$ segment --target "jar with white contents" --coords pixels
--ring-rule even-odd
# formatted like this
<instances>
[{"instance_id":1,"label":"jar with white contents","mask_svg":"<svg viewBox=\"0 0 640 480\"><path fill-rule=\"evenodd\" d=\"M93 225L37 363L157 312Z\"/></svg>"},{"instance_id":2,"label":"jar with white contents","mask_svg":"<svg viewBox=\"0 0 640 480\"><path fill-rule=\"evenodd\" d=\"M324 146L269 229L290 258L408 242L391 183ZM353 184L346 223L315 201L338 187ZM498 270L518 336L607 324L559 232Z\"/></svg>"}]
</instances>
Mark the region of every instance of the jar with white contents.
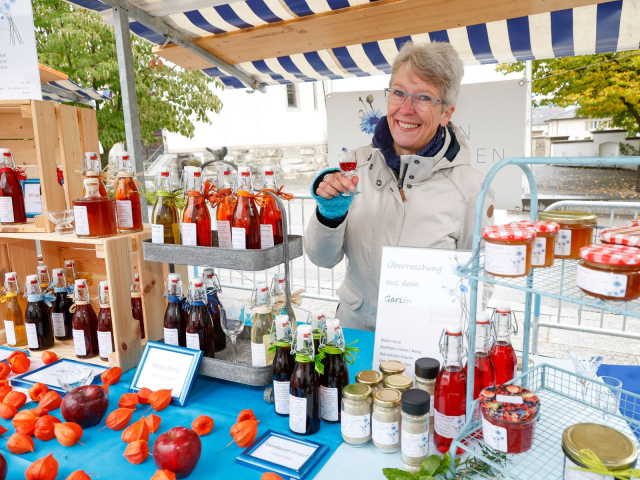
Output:
<instances>
[{"instance_id":1,"label":"jar with white contents","mask_svg":"<svg viewBox=\"0 0 640 480\"><path fill-rule=\"evenodd\" d=\"M342 393L341 431L343 440L347 445L354 447L360 447L368 444L371 440L371 418L372 406L371 389L368 385L357 383L355 384L350 384L344 387Z\"/></svg>"}]
</instances>

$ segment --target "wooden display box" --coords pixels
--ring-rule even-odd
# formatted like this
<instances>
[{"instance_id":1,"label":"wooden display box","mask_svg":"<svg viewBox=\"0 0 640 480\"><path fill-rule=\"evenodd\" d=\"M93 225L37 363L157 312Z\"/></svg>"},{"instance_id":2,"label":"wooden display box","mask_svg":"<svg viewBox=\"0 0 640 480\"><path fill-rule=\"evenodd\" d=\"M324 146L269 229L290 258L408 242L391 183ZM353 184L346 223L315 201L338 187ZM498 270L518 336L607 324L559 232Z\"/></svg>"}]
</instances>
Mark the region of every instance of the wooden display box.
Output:
<instances>
[{"instance_id":1,"label":"wooden display box","mask_svg":"<svg viewBox=\"0 0 640 480\"><path fill-rule=\"evenodd\" d=\"M52 233L37 234L26 232L0 233L0 273L4 280L4 273L11 271L17 272L22 292L26 275L36 274L37 258L36 240L39 241L44 264L48 266L50 272L55 268L62 268L66 259L75 259L77 272L91 272L90 291L92 299L96 298L98 282L108 279L112 314L115 350L109 360L109 366L119 366L125 371L135 368L138 364L145 341L141 341L139 327L132 317L130 294L130 287L133 282L134 271L140 274L146 339L155 341L163 338L163 320L166 303L163 297L164 277L162 264L145 261L139 250L141 241L151 237L151 229L147 224L144 231L136 234L122 234L102 239L80 239L75 234L59 235ZM53 351L61 358L76 359L72 340L56 341ZM6 344L4 325L0 323L0 343ZM106 364L97 356L83 361L102 365ZM32 352L31 355L40 356L40 352Z\"/></svg>"}]
</instances>

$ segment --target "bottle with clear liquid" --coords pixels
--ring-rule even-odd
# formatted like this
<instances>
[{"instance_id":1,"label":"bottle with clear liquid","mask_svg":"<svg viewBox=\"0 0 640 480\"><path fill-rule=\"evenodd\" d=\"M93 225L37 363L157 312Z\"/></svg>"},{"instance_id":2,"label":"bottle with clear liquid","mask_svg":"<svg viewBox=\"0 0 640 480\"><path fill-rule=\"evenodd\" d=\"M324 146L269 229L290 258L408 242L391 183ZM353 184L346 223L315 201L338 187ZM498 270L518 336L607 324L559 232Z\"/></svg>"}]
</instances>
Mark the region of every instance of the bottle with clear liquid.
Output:
<instances>
[{"instance_id":1,"label":"bottle with clear liquid","mask_svg":"<svg viewBox=\"0 0 640 480\"><path fill-rule=\"evenodd\" d=\"M310 325L300 325L296 333L292 347L292 353L295 357L295 363L290 382L289 415L289 428L293 433L305 436L318 432L320 428L320 415L319 380L315 367L315 358L313 350L313 339Z\"/></svg>"},{"instance_id":2,"label":"bottle with clear liquid","mask_svg":"<svg viewBox=\"0 0 640 480\"><path fill-rule=\"evenodd\" d=\"M156 178L156 192L159 192L152 213L152 239L153 243L175 244L180 244L180 219L178 209L173 198L162 194L164 192L172 193L172 187L170 173L168 168L160 168Z\"/></svg>"},{"instance_id":3,"label":"bottle with clear liquid","mask_svg":"<svg viewBox=\"0 0 640 480\"><path fill-rule=\"evenodd\" d=\"M99 348L97 328L97 317L91 305L89 289L85 279L76 279L74 289L74 296L75 310L72 321L72 329L74 348L76 357L82 359L92 357L99 353Z\"/></svg>"},{"instance_id":4,"label":"bottle with clear liquid","mask_svg":"<svg viewBox=\"0 0 640 480\"><path fill-rule=\"evenodd\" d=\"M233 248L231 230L231 225L237 198L234 192L232 176L228 166L222 173L222 179L218 181L221 186L217 192L224 197L222 202L217 205L216 217L218 236L218 245L222 248Z\"/></svg>"},{"instance_id":5,"label":"bottle with clear liquid","mask_svg":"<svg viewBox=\"0 0 640 480\"><path fill-rule=\"evenodd\" d=\"M212 321L207 308L207 295L203 277L196 277L190 280L188 298L190 305L186 330L186 344L187 348L203 351L204 357L215 358L215 335Z\"/></svg>"},{"instance_id":6,"label":"bottle with clear liquid","mask_svg":"<svg viewBox=\"0 0 640 480\"><path fill-rule=\"evenodd\" d=\"M286 315L276 315L272 328L272 340L271 349L275 348L275 352L272 365L273 369L273 388L275 413L280 416L289 416L289 399L290 383L294 365L294 359L291 353L291 345L293 338L288 316Z\"/></svg>"},{"instance_id":7,"label":"bottle with clear liquid","mask_svg":"<svg viewBox=\"0 0 640 480\"><path fill-rule=\"evenodd\" d=\"M63 268L53 269L53 282L52 286L55 299L52 308L52 319L55 338L59 340L67 340L72 338L72 324L73 314L69 310L73 302L68 296L68 286L65 274Z\"/></svg>"},{"instance_id":8,"label":"bottle with clear liquid","mask_svg":"<svg viewBox=\"0 0 640 480\"><path fill-rule=\"evenodd\" d=\"M85 152L83 160L83 164L82 175L87 178L94 178L98 180L99 184L99 195L106 198L108 195L106 188L100 177L102 170L100 157L97 152ZM83 193L86 197L86 188Z\"/></svg>"},{"instance_id":9,"label":"bottle with clear liquid","mask_svg":"<svg viewBox=\"0 0 640 480\"><path fill-rule=\"evenodd\" d=\"M45 302L43 298L39 280L37 275L29 275L26 277L25 290L25 296L27 297L28 303L25 313L25 326L28 346L31 351L44 351L54 346L54 338L50 308Z\"/></svg>"},{"instance_id":10,"label":"bottle with clear liquid","mask_svg":"<svg viewBox=\"0 0 640 480\"><path fill-rule=\"evenodd\" d=\"M463 366L463 358L466 354L463 344L463 339L460 324L451 324L446 327L440 342L440 348L444 361L436 381L434 399L434 444L439 452L445 453L449 450L452 440L463 427L466 421L466 376ZM459 448L456 454L460 455L464 452Z\"/></svg>"},{"instance_id":11,"label":"bottle with clear liquid","mask_svg":"<svg viewBox=\"0 0 640 480\"><path fill-rule=\"evenodd\" d=\"M269 248L283 243L283 235L282 212L278 203L274 198L267 194L264 195L264 204L260 211L260 226L261 248ZM276 193L278 189L275 176L272 167L263 167L264 181L264 189L273 193Z\"/></svg>"},{"instance_id":12,"label":"bottle with clear liquid","mask_svg":"<svg viewBox=\"0 0 640 480\"><path fill-rule=\"evenodd\" d=\"M484 312L477 315L476 322L476 333L474 381L474 399L478 398L480 391L485 388L496 384L496 374L494 366L489 354L491 348L493 343L493 336L491 330L490 315ZM467 373L468 363L465 367L465 374Z\"/></svg>"},{"instance_id":13,"label":"bottle with clear liquid","mask_svg":"<svg viewBox=\"0 0 640 480\"><path fill-rule=\"evenodd\" d=\"M187 203L183 212L182 221L182 245L203 246L212 247L211 216L203 194L203 186L200 168L193 167L193 169L184 170L184 185L187 192Z\"/></svg>"},{"instance_id":14,"label":"bottle with clear liquid","mask_svg":"<svg viewBox=\"0 0 640 480\"><path fill-rule=\"evenodd\" d=\"M270 343L270 334L273 322L272 309L273 302L268 288L266 282L256 284L252 295L251 304L253 311L251 318L252 323L251 332L251 342L252 366L257 367L272 365L273 359L273 353L268 353L268 347Z\"/></svg>"},{"instance_id":15,"label":"bottle with clear liquid","mask_svg":"<svg viewBox=\"0 0 640 480\"><path fill-rule=\"evenodd\" d=\"M145 337L145 332L143 311L142 298L142 291L140 283L140 278L138 273L134 273L134 281L130 288L131 295L131 299L132 315L134 320L138 320L142 339L146 338Z\"/></svg>"},{"instance_id":16,"label":"bottle with clear liquid","mask_svg":"<svg viewBox=\"0 0 640 480\"><path fill-rule=\"evenodd\" d=\"M214 325L215 343L215 351L220 352L226 348L226 335L225 335L221 325L221 310L222 306L218 297L218 292L221 291L221 286L213 268L205 268L202 273L207 293L208 302L207 303L208 310Z\"/></svg>"},{"instance_id":17,"label":"bottle with clear liquid","mask_svg":"<svg viewBox=\"0 0 640 480\"><path fill-rule=\"evenodd\" d=\"M20 293L17 276L16 272L7 272L5 275L3 296L7 299L3 306L5 332L8 345L12 347L20 347L27 346L27 339L23 311L18 301L18 296Z\"/></svg>"},{"instance_id":18,"label":"bottle with clear liquid","mask_svg":"<svg viewBox=\"0 0 640 480\"><path fill-rule=\"evenodd\" d=\"M341 420L341 409L343 388L349 384L349 372L347 363L344 357L345 345L344 336L338 319L328 319L322 331L320 342L320 350L325 353L325 357L322 362L324 366L324 372L319 376L320 394L320 415L323 420L328 423L339 423Z\"/></svg>"},{"instance_id":19,"label":"bottle with clear liquid","mask_svg":"<svg viewBox=\"0 0 640 480\"><path fill-rule=\"evenodd\" d=\"M108 362L110 354L115 351L110 302L110 298L108 285L108 281L100 281L98 288L98 300L100 307L97 324L97 333L100 359Z\"/></svg>"},{"instance_id":20,"label":"bottle with clear liquid","mask_svg":"<svg viewBox=\"0 0 640 480\"><path fill-rule=\"evenodd\" d=\"M284 273L276 273L272 281L270 290L274 303L284 303L284 305L279 312L274 312L274 314L288 315L292 330L293 333L295 333L297 326L296 318L293 306L290 311L287 311L286 304L286 290L288 287Z\"/></svg>"},{"instance_id":21,"label":"bottle with clear liquid","mask_svg":"<svg viewBox=\"0 0 640 480\"><path fill-rule=\"evenodd\" d=\"M49 273L48 266L46 265L38 265L36 269L36 274L37 274L41 289L44 292L48 288L51 283L51 277Z\"/></svg>"},{"instance_id":22,"label":"bottle with clear liquid","mask_svg":"<svg viewBox=\"0 0 640 480\"><path fill-rule=\"evenodd\" d=\"M517 335L517 326L508 302L499 302L494 312L492 321L493 327L496 332L496 341L490 351L490 357L495 369L496 377L496 385L501 385L513 379L517 374L517 359L515 351L511 343L510 334Z\"/></svg>"},{"instance_id":23,"label":"bottle with clear liquid","mask_svg":"<svg viewBox=\"0 0 640 480\"><path fill-rule=\"evenodd\" d=\"M323 311L319 310L312 311L310 316L309 323L312 329L313 338L314 346L314 351L317 356L319 350L320 340L321 334L325 326L326 320L327 320Z\"/></svg>"},{"instance_id":24,"label":"bottle with clear liquid","mask_svg":"<svg viewBox=\"0 0 640 480\"><path fill-rule=\"evenodd\" d=\"M4 148L0 148L0 223L5 224L23 224L27 222L26 212L24 202L24 195L21 180L25 180L26 176L22 173L16 170L16 165L11 150Z\"/></svg>"},{"instance_id":25,"label":"bottle with clear liquid","mask_svg":"<svg viewBox=\"0 0 640 480\"><path fill-rule=\"evenodd\" d=\"M237 195L237 202L234 210L232 222L232 240L234 249L261 249L260 232L260 224L259 215L254 198L249 167L239 167Z\"/></svg>"},{"instance_id":26,"label":"bottle with clear liquid","mask_svg":"<svg viewBox=\"0 0 640 480\"><path fill-rule=\"evenodd\" d=\"M143 226L140 194L133 178L135 170L133 160L127 152L123 152L117 156L116 163L118 170L118 181L115 194L117 217L118 231L122 233L129 233L142 231Z\"/></svg>"},{"instance_id":27,"label":"bottle with clear liquid","mask_svg":"<svg viewBox=\"0 0 640 480\"><path fill-rule=\"evenodd\" d=\"M99 190L100 180L98 177L84 178L83 183L85 191L85 197L73 201L73 207L75 222L75 232L78 237L83 238L97 238L115 235L118 231L117 227L115 201L101 195Z\"/></svg>"},{"instance_id":28,"label":"bottle with clear liquid","mask_svg":"<svg viewBox=\"0 0 640 480\"><path fill-rule=\"evenodd\" d=\"M188 318L187 312L183 307L184 303L183 286L180 273L170 273L166 279L164 296L168 298L168 303L164 317L164 344L186 347L186 329Z\"/></svg>"}]
</instances>

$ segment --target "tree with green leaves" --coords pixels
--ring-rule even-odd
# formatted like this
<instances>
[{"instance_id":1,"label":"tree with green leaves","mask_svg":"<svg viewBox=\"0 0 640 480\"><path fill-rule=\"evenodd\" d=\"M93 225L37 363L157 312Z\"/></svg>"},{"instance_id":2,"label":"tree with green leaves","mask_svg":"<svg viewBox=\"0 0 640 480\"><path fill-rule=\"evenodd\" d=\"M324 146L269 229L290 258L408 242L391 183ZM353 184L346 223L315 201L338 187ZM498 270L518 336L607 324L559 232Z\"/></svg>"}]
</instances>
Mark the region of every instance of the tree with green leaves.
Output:
<instances>
[{"instance_id":1,"label":"tree with green leaves","mask_svg":"<svg viewBox=\"0 0 640 480\"><path fill-rule=\"evenodd\" d=\"M33 3L36 38L39 62L64 73L73 81L84 87L91 87L97 90L113 90L113 101L97 101L97 116L99 135L104 151L103 160L104 164L113 145L126 140L124 125L122 97L121 93L114 32L113 28L105 23L99 14L83 9L60 0L38 0ZM194 121L210 123L208 113L221 111L222 101L212 92L212 87L222 88L222 84L199 71L193 72L166 65L152 53L152 44L132 34L132 49L142 141L146 146L154 142L154 132L162 127L190 138L194 135Z\"/></svg>"}]
</instances>

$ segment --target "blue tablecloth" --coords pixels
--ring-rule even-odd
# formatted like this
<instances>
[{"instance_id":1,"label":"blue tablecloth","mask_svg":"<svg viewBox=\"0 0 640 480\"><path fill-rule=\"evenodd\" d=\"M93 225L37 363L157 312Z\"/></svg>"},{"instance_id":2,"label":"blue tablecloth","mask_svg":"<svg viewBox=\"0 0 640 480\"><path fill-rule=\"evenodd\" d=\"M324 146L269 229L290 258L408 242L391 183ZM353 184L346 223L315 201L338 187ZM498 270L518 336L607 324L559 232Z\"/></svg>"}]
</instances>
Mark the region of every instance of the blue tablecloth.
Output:
<instances>
[{"instance_id":1,"label":"blue tablecloth","mask_svg":"<svg viewBox=\"0 0 640 480\"><path fill-rule=\"evenodd\" d=\"M268 429L289 434L288 417L279 417L274 412L273 405L266 404L262 399L264 387L252 387L198 376L187 405L183 408L171 405L162 412L156 413L163 419L160 428L149 440L150 451L157 436L176 426L190 427L191 422L202 413L215 419L212 433L202 438L202 455L196 468L189 478L198 479L212 478L229 479L258 479L262 476L258 471L237 465L234 460L243 451L234 444L221 452L217 453L232 440L228 432L242 409L252 409L259 421L258 437ZM59 463L59 473L57 478L63 480L72 472L79 469L89 473L96 473L102 480L109 479L129 480L149 479L157 469L151 456L140 465L131 465L123 456L126 445L121 439L122 431L115 432L107 428L100 430L105 424L104 418L101 423L85 431L82 441L86 446L63 447L54 439L46 443L35 439L35 452L22 455L12 455L6 448L6 440L0 441L0 449L9 465L9 480L24 479L24 472L33 461L52 453ZM374 333L345 329L347 343L357 339L360 350L354 365L350 367L350 380L355 382L355 373L372 367ZM320 432L307 438L330 447L330 452L314 470L312 476L316 474L342 442L339 423L332 425L322 422ZM111 386L109 412L116 409L120 396L128 390L134 371L125 374L117 385ZM0 424L10 431L4 435L9 436L15 431L10 421L0 420ZM139 405L132 421L138 420L148 406ZM51 413L62 420L59 409ZM33 404L29 404L24 408L33 408Z\"/></svg>"}]
</instances>

